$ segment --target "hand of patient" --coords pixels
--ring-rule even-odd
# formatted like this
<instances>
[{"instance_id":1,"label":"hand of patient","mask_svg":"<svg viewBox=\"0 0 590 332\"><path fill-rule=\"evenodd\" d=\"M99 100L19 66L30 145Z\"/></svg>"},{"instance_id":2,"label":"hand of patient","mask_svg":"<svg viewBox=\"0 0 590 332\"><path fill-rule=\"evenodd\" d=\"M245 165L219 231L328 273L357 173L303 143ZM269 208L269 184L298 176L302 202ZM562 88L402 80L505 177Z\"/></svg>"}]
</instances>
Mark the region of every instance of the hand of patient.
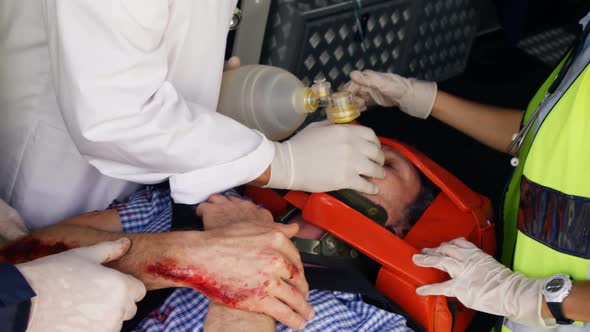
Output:
<instances>
[{"instance_id":1,"label":"hand of patient","mask_svg":"<svg viewBox=\"0 0 590 332\"><path fill-rule=\"evenodd\" d=\"M197 214L202 217L206 229L204 241L192 244L188 243L176 253L174 262L165 262L155 263L147 268L164 278L174 279L177 283L200 291L212 301L229 307L266 314L292 328L302 328L313 315L313 310L306 299L309 288L303 273L303 267L299 253L289 239L297 233L298 225L289 225L275 224L270 213L250 202L234 197L215 195L198 207ZM192 246L203 246L197 250Z\"/></svg>"}]
</instances>

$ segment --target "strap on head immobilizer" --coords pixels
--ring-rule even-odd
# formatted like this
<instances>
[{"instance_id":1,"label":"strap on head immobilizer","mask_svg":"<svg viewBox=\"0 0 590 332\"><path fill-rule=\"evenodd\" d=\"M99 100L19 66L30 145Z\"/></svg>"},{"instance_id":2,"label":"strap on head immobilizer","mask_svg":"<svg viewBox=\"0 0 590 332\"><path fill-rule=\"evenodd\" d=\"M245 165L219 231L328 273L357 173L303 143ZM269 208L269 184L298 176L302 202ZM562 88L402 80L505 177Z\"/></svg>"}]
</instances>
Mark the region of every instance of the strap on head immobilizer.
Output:
<instances>
[{"instance_id":1,"label":"strap on head immobilizer","mask_svg":"<svg viewBox=\"0 0 590 332\"><path fill-rule=\"evenodd\" d=\"M359 252L344 241L341 240L327 232L319 240L307 239L293 237L293 242L300 252L315 255L331 257L343 257L355 259L359 257ZM378 224L384 227L388 218L387 213L383 207L371 201L367 198L355 191L346 189L330 192L329 194ZM293 217L302 211L291 205L286 212L275 220L281 223L287 223Z\"/></svg>"}]
</instances>

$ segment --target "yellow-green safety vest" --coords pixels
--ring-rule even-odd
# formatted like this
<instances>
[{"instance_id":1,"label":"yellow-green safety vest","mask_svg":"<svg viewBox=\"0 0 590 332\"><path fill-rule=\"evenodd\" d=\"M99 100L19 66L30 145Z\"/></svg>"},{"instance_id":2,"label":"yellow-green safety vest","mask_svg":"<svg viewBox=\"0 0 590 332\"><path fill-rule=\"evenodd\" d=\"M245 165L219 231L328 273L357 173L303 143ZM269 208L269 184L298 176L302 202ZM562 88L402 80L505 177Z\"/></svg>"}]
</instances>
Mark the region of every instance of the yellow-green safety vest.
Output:
<instances>
[{"instance_id":1,"label":"yellow-green safety vest","mask_svg":"<svg viewBox=\"0 0 590 332\"><path fill-rule=\"evenodd\" d=\"M574 280L590 280L590 66L586 63L584 68L557 102L543 118L541 124L526 135L519 153L519 164L515 170L505 196L503 217L504 225L502 262L529 277L547 277L559 273L569 274ZM539 107L561 66L563 61L542 86L529 105L523 119L524 124L531 120L533 114ZM502 331L548 331L526 327L504 319ZM577 322L572 325L565 325L549 331L590 331L590 324Z\"/></svg>"}]
</instances>

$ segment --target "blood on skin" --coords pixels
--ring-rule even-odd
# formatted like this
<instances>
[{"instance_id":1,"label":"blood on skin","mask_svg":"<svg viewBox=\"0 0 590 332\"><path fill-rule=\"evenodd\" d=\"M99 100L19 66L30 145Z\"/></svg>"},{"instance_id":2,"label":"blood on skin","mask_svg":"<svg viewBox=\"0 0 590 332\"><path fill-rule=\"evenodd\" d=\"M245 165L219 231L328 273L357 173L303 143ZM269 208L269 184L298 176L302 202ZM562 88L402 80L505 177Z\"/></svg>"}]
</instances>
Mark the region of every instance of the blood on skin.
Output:
<instances>
[{"instance_id":1,"label":"blood on skin","mask_svg":"<svg viewBox=\"0 0 590 332\"><path fill-rule=\"evenodd\" d=\"M287 269L289 273L289 279L293 279L298 276L299 272L299 269L295 266L283 258L283 263L284 265ZM271 260L271 264L275 264L275 262L280 258L276 257L273 257Z\"/></svg>"},{"instance_id":2,"label":"blood on skin","mask_svg":"<svg viewBox=\"0 0 590 332\"><path fill-rule=\"evenodd\" d=\"M254 297L262 297L266 295L262 287L249 288L230 285L217 280L216 275L208 274L205 269L198 266L178 266L173 260L164 260L166 261L153 263L147 266L147 272L178 283L199 291L210 298L216 300L222 304L231 307L237 307L244 308L243 302L248 299Z\"/></svg>"},{"instance_id":3,"label":"blood on skin","mask_svg":"<svg viewBox=\"0 0 590 332\"><path fill-rule=\"evenodd\" d=\"M43 257L63 252L77 246L75 245L67 245L61 241L57 241L53 242L49 241L43 241L42 240L28 236L15 242L9 243L0 249L0 261L7 262L13 264L18 264L34 260Z\"/></svg>"},{"instance_id":4,"label":"blood on skin","mask_svg":"<svg viewBox=\"0 0 590 332\"><path fill-rule=\"evenodd\" d=\"M285 259L285 264L286 264L289 271L289 279L294 279L299 273L299 269L292 264L288 262Z\"/></svg>"}]
</instances>

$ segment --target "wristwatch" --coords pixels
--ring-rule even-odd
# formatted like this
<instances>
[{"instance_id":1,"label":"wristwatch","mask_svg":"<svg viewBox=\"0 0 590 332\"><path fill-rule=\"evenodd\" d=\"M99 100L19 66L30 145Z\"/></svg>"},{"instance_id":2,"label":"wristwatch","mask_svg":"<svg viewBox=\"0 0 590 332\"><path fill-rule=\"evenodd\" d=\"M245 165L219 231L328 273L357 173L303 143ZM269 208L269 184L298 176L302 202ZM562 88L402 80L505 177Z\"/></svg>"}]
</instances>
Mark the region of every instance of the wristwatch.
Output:
<instances>
[{"instance_id":1,"label":"wristwatch","mask_svg":"<svg viewBox=\"0 0 590 332\"><path fill-rule=\"evenodd\" d=\"M558 324L565 325L572 324L573 320L566 318L563 312L562 303L565 298L569 295L573 284L569 275L565 274L558 274L547 279L544 284L542 290L542 294L544 297L549 309L556 320Z\"/></svg>"}]
</instances>

